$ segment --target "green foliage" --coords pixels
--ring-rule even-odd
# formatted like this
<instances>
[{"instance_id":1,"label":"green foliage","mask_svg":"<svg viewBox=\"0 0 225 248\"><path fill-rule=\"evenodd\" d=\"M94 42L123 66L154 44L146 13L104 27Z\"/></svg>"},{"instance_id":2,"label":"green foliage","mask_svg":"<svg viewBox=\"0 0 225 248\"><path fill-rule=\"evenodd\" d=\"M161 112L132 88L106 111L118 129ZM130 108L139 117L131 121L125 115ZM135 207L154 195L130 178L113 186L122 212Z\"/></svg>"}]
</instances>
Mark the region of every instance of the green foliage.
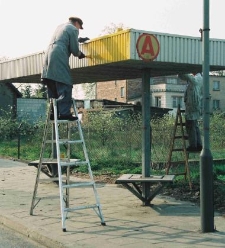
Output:
<instances>
[{"instance_id":1,"label":"green foliage","mask_svg":"<svg viewBox=\"0 0 225 248\"><path fill-rule=\"evenodd\" d=\"M114 174L133 173L141 174L142 168L141 164L142 158L142 120L140 115L119 115L114 111L99 110L94 112L89 112L86 117L82 127L90 161L94 173L110 173ZM24 121L20 122L12 118L10 113L6 113L4 116L0 117L0 133L1 137L0 150L1 155L13 157L17 157L18 132L20 135L20 155L21 159L30 161L38 159L42 142L44 122L39 122L34 125ZM174 124L174 117L166 114L163 118L152 119L151 123L152 137L151 154L149 153L152 162L166 162L169 151ZM213 158L225 158L225 134L224 115L214 114L210 120L210 142ZM225 170L224 166L214 168L215 175L223 181L225 177ZM83 154L82 149L73 148L71 158L83 159ZM191 168L191 178L199 182L199 166L195 166ZM165 170L155 170L151 169L151 174L165 174ZM51 146L46 152L45 157L49 157L51 153ZM86 173L86 167L80 167L78 170ZM199 159L199 154L193 154L193 159ZM183 180L184 176L176 177L176 181ZM180 165L180 170L184 171L184 165ZM60 126L60 136L64 132ZM76 127L74 127L74 135L77 135ZM184 158L178 157L177 159L183 160ZM200 124L201 132L204 133ZM75 136L71 137L75 140Z\"/></svg>"},{"instance_id":2,"label":"green foliage","mask_svg":"<svg viewBox=\"0 0 225 248\"><path fill-rule=\"evenodd\" d=\"M38 84L36 88L34 90L34 95L31 97L40 98L47 98L47 87L43 84Z\"/></svg>"},{"instance_id":3,"label":"green foliage","mask_svg":"<svg viewBox=\"0 0 225 248\"><path fill-rule=\"evenodd\" d=\"M31 85L25 85L25 87L21 89L21 92L24 98L31 98L32 93L32 89Z\"/></svg>"},{"instance_id":4,"label":"green foliage","mask_svg":"<svg viewBox=\"0 0 225 248\"><path fill-rule=\"evenodd\" d=\"M18 137L18 135L22 135L26 136L33 135L39 127L43 125L43 123L37 123L34 125L24 120L23 121L19 121L12 116L14 115L10 112L3 112L5 113L1 116L0 117L0 135L2 140L14 139Z\"/></svg>"}]
</instances>

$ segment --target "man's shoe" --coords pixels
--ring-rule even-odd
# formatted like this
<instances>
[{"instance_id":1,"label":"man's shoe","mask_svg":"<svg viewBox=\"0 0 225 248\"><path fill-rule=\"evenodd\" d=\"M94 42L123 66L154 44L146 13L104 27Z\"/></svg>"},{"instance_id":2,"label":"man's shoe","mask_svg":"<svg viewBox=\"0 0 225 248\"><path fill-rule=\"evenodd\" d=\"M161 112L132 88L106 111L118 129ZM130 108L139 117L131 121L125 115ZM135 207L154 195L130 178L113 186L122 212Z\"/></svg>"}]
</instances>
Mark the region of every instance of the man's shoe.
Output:
<instances>
[{"instance_id":1,"label":"man's shoe","mask_svg":"<svg viewBox=\"0 0 225 248\"><path fill-rule=\"evenodd\" d=\"M185 149L190 152L194 152L197 151L197 147L194 147L190 146Z\"/></svg>"},{"instance_id":2,"label":"man's shoe","mask_svg":"<svg viewBox=\"0 0 225 248\"><path fill-rule=\"evenodd\" d=\"M202 145L198 145L197 147L197 151L201 151L202 149Z\"/></svg>"},{"instance_id":3,"label":"man's shoe","mask_svg":"<svg viewBox=\"0 0 225 248\"><path fill-rule=\"evenodd\" d=\"M198 152L202 150L202 146L194 147L191 146L187 147L186 151L191 152Z\"/></svg>"},{"instance_id":4,"label":"man's shoe","mask_svg":"<svg viewBox=\"0 0 225 248\"><path fill-rule=\"evenodd\" d=\"M78 117L72 115L72 114L70 115L60 115L58 118L58 120L64 120L73 121L78 120Z\"/></svg>"}]
</instances>

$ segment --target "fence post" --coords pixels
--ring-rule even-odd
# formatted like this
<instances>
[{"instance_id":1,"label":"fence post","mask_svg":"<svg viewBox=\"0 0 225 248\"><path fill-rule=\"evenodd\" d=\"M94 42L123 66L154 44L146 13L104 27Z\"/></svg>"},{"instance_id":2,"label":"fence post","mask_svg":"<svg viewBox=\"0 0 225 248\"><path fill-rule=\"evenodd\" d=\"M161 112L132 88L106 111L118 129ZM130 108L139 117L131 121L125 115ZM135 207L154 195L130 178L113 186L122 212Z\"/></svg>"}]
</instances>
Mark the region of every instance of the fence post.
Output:
<instances>
[{"instance_id":1,"label":"fence post","mask_svg":"<svg viewBox=\"0 0 225 248\"><path fill-rule=\"evenodd\" d=\"M18 136L17 135L18 138L18 159L20 159L20 130L22 126L22 121L18 127L18 134L17 132Z\"/></svg>"}]
</instances>

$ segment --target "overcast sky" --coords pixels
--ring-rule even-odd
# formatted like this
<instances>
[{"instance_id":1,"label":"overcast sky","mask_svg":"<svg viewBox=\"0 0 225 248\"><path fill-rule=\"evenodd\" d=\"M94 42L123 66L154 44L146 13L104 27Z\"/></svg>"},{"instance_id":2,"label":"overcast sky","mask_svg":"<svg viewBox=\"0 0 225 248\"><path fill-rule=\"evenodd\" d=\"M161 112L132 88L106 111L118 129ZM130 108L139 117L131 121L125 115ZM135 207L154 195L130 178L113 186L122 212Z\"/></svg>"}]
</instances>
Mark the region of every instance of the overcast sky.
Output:
<instances>
[{"instance_id":1,"label":"overcast sky","mask_svg":"<svg viewBox=\"0 0 225 248\"><path fill-rule=\"evenodd\" d=\"M110 1L106 0L6 0L0 0L0 57L15 58L38 52L45 50L56 27L60 24L68 21L68 17L73 16L78 16L84 21L84 29L80 31L80 36L83 37L95 38L100 36L105 27L113 23L117 25L122 24L126 27L141 30L158 32L184 35L198 37L200 36L199 30L203 25L203 4L204 0L117 0ZM210 38L225 39L224 18L224 14L225 0L210 0Z\"/></svg>"}]
</instances>

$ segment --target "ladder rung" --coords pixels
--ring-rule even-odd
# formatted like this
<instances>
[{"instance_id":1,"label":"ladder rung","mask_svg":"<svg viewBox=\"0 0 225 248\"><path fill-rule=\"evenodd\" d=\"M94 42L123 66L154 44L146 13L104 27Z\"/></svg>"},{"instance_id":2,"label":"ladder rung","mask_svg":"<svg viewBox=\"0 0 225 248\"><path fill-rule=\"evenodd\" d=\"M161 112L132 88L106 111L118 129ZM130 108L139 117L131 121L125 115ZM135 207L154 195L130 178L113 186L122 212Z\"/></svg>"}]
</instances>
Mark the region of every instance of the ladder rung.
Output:
<instances>
[{"instance_id":1,"label":"ladder rung","mask_svg":"<svg viewBox=\"0 0 225 248\"><path fill-rule=\"evenodd\" d=\"M47 178L41 179L43 178L39 179L39 182L43 182L54 181L59 181L59 177L49 177L51 178ZM66 180L67 179L66 176L62 176L61 179L62 180Z\"/></svg>"},{"instance_id":2,"label":"ladder rung","mask_svg":"<svg viewBox=\"0 0 225 248\"><path fill-rule=\"evenodd\" d=\"M184 172L182 173L174 173L172 174L176 176L180 175L184 175L188 174Z\"/></svg>"},{"instance_id":3,"label":"ladder rung","mask_svg":"<svg viewBox=\"0 0 225 248\"><path fill-rule=\"evenodd\" d=\"M51 177L49 178L43 179L39 179L39 182L44 182L53 181L57 181L60 179L57 177Z\"/></svg>"},{"instance_id":4,"label":"ladder rung","mask_svg":"<svg viewBox=\"0 0 225 248\"><path fill-rule=\"evenodd\" d=\"M55 120L57 124L58 123L73 123L79 121L77 120L72 121L68 120L57 120L59 119ZM54 123L54 120L50 120L50 123Z\"/></svg>"},{"instance_id":5,"label":"ladder rung","mask_svg":"<svg viewBox=\"0 0 225 248\"><path fill-rule=\"evenodd\" d=\"M38 195L37 194L36 199L40 200L45 199L59 199L59 195L55 196L57 195L45 196L41 196Z\"/></svg>"},{"instance_id":6,"label":"ladder rung","mask_svg":"<svg viewBox=\"0 0 225 248\"><path fill-rule=\"evenodd\" d=\"M177 125L184 126L187 124L183 122L181 123L177 123Z\"/></svg>"},{"instance_id":7,"label":"ladder rung","mask_svg":"<svg viewBox=\"0 0 225 248\"><path fill-rule=\"evenodd\" d=\"M78 187L76 188L82 187L93 186L94 184L93 180L92 182L83 182L75 183L61 186L64 188L73 188Z\"/></svg>"},{"instance_id":8,"label":"ladder rung","mask_svg":"<svg viewBox=\"0 0 225 248\"><path fill-rule=\"evenodd\" d=\"M182 164L187 162L185 161L171 161L166 164Z\"/></svg>"},{"instance_id":9,"label":"ladder rung","mask_svg":"<svg viewBox=\"0 0 225 248\"><path fill-rule=\"evenodd\" d=\"M177 136L173 137L176 139L180 139L185 138L183 139L188 139L188 136L183 136L185 137L178 135L180 136Z\"/></svg>"},{"instance_id":10,"label":"ladder rung","mask_svg":"<svg viewBox=\"0 0 225 248\"><path fill-rule=\"evenodd\" d=\"M73 161L69 162L61 162L60 165L63 166L74 166L85 165L89 163L86 161L77 161L71 162Z\"/></svg>"},{"instance_id":11,"label":"ladder rung","mask_svg":"<svg viewBox=\"0 0 225 248\"><path fill-rule=\"evenodd\" d=\"M81 140L73 140L63 139L59 139L59 143L60 145L65 144L70 144L83 143L83 141ZM49 143L47 144L52 143L56 143L56 140L46 140L46 143Z\"/></svg>"},{"instance_id":12,"label":"ladder rung","mask_svg":"<svg viewBox=\"0 0 225 248\"><path fill-rule=\"evenodd\" d=\"M64 212L70 212L78 210L86 209L93 208L98 208L99 207L98 204L93 204L93 205L79 206L71 208L66 208L65 207Z\"/></svg>"},{"instance_id":13,"label":"ladder rung","mask_svg":"<svg viewBox=\"0 0 225 248\"><path fill-rule=\"evenodd\" d=\"M83 143L83 141L81 140L73 140L59 139L59 144L72 144L79 143Z\"/></svg>"}]
</instances>

